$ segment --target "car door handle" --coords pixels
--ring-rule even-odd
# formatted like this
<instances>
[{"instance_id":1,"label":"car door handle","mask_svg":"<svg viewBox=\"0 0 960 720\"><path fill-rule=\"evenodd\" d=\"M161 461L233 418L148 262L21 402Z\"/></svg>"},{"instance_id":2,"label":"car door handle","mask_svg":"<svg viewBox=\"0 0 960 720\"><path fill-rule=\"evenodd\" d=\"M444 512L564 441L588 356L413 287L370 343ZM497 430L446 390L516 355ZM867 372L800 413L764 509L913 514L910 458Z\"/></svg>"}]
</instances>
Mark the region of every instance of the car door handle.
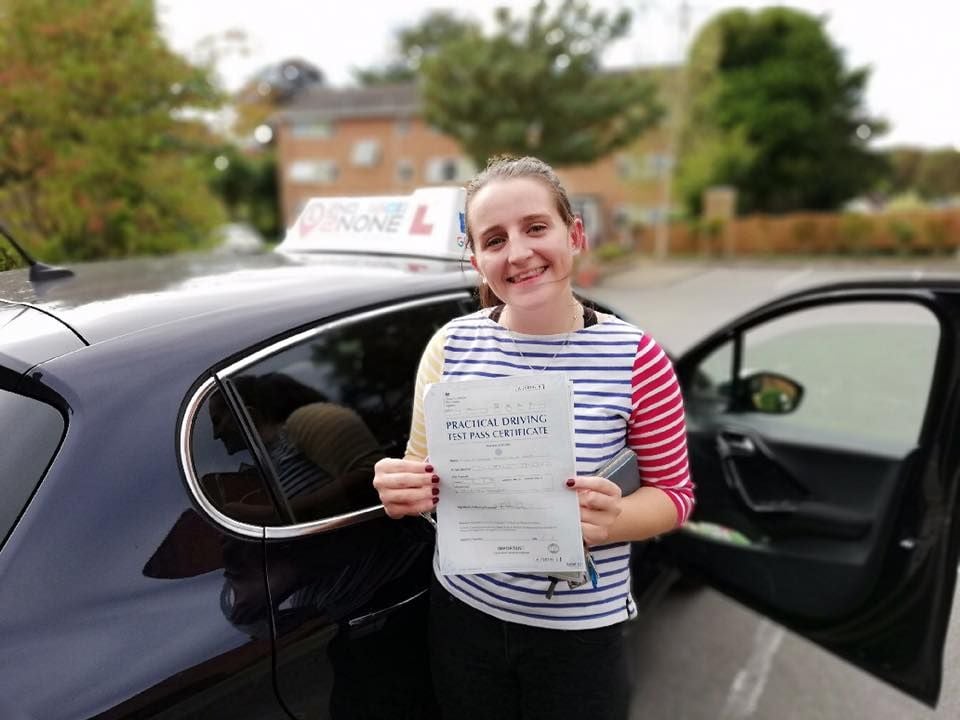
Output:
<instances>
[{"instance_id":1,"label":"car door handle","mask_svg":"<svg viewBox=\"0 0 960 720\"><path fill-rule=\"evenodd\" d=\"M740 456L750 456L755 454L757 450L755 442L748 436L738 433L726 431L721 431L717 437L717 445L719 453L723 457Z\"/></svg>"}]
</instances>

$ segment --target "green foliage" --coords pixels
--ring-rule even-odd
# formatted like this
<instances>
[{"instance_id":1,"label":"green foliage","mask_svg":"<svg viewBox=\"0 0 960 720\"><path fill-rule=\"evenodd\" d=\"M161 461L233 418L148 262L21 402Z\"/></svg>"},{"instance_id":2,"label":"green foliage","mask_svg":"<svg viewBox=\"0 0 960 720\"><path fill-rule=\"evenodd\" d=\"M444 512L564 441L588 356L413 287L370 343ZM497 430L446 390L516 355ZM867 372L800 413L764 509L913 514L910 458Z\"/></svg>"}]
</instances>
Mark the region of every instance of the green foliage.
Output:
<instances>
[{"instance_id":1,"label":"green foliage","mask_svg":"<svg viewBox=\"0 0 960 720\"><path fill-rule=\"evenodd\" d=\"M244 154L232 146L224 146L209 156L210 178L210 188L222 201L231 220L250 223L267 239L278 239L282 230L278 204L277 164L275 151L265 151L252 155ZM223 170L217 169L213 160L220 157L225 158L229 165Z\"/></svg>"},{"instance_id":2,"label":"green foliage","mask_svg":"<svg viewBox=\"0 0 960 720\"><path fill-rule=\"evenodd\" d=\"M732 10L719 14L702 30L691 47L688 66L690 92L687 123L682 136L678 188L689 207L698 209L703 191L711 185L735 185L741 211L784 212L797 209L829 210L874 184L884 167L881 159L870 152L856 131L864 125L874 136L886 129L882 122L864 115L863 97L868 75L867 69L845 70L841 51L832 44L825 33L822 20L789 8L775 7L758 11Z\"/></svg>"},{"instance_id":3,"label":"green foliage","mask_svg":"<svg viewBox=\"0 0 960 720\"><path fill-rule=\"evenodd\" d=\"M917 233L916 229L908 219L904 218L895 218L890 221L889 226L890 231L894 238L896 251L902 255L910 254L914 249Z\"/></svg>"},{"instance_id":4,"label":"green foliage","mask_svg":"<svg viewBox=\"0 0 960 720\"><path fill-rule=\"evenodd\" d=\"M168 49L158 33L153 0L0 0L0 199L0 215L24 244L45 260L87 259L143 253L158 253L203 245L211 227L222 220L222 209L206 187L202 151L208 140L201 124L180 119L183 109L215 106L220 100L204 69L194 67Z\"/></svg>"},{"instance_id":5,"label":"green foliage","mask_svg":"<svg viewBox=\"0 0 960 720\"><path fill-rule=\"evenodd\" d=\"M0 272L20 267L24 264L12 249L6 248L7 242L5 239L0 239Z\"/></svg>"},{"instance_id":6,"label":"green foliage","mask_svg":"<svg viewBox=\"0 0 960 720\"><path fill-rule=\"evenodd\" d=\"M611 262L625 257L630 254L630 250L619 242L606 242L591 250L591 255L601 262Z\"/></svg>"},{"instance_id":7,"label":"green foliage","mask_svg":"<svg viewBox=\"0 0 960 720\"><path fill-rule=\"evenodd\" d=\"M424 58L432 56L444 46L480 32L480 26L477 22L463 18L448 10L438 9L430 11L417 23L401 28L396 34L394 56L386 65L369 68L354 68L352 72L353 78L359 85L366 86L414 82L417 78L418 70Z\"/></svg>"},{"instance_id":8,"label":"green foliage","mask_svg":"<svg viewBox=\"0 0 960 720\"><path fill-rule=\"evenodd\" d=\"M610 18L603 12L593 12L583 0L565 0L548 16L546 3L540 0L526 20L515 19L506 7L496 12L496 27L489 36L469 27L459 36L438 46L434 53L424 56L420 65L422 97L427 121L441 131L455 137L480 168L495 154L535 155L557 166L587 164L631 142L660 118L662 110L655 99L655 87L636 72L600 72L600 57L605 47L627 33L630 13L622 11Z\"/></svg>"},{"instance_id":9,"label":"green foliage","mask_svg":"<svg viewBox=\"0 0 960 720\"><path fill-rule=\"evenodd\" d=\"M931 200L960 195L960 152L949 148L927 151L914 148L898 148L890 151L888 156L890 189L896 193L916 192L923 198Z\"/></svg>"}]
</instances>

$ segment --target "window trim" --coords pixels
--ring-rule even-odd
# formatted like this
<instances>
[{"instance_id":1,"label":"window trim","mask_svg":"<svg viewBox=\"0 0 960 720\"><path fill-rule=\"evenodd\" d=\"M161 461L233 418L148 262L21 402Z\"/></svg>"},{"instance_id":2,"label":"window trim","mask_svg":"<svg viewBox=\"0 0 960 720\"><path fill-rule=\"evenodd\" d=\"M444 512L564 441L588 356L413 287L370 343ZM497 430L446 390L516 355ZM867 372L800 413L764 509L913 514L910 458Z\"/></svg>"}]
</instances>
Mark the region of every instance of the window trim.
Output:
<instances>
[{"instance_id":1,"label":"window trim","mask_svg":"<svg viewBox=\"0 0 960 720\"><path fill-rule=\"evenodd\" d=\"M324 333L377 317L410 309L449 301L471 299L470 290L460 290L391 304L321 324L271 344L213 373L205 379L187 401L178 430L179 457L189 492L202 511L217 524L235 534L258 539L279 540L322 533L366 521L383 515L382 504L331 517L293 525L273 526L256 525L236 520L219 511L204 494L194 468L191 440L194 421L203 403L220 382L269 357Z\"/></svg>"}]
</instances>

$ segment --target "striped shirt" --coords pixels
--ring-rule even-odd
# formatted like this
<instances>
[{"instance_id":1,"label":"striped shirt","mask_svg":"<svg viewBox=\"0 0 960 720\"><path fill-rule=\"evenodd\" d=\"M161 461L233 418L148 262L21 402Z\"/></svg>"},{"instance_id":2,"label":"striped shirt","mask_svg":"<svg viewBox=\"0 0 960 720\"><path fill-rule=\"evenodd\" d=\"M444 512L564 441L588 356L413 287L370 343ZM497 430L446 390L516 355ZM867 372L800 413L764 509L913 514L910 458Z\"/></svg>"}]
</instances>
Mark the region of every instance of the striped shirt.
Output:
<instances>
[{"instance_id":1,"label":"striped shirt","mask_svg":"<svg viewBox=\"0 0 960 720\"><path fill-rule=\"evenodd\" d=\"M288 501L292 499L316 490L331 481L332 477L315 464L299 449L293 444L286 431L281 431L273 442L268 447L268 452L275 468L281 490Z\"/></svg>"},{"instance_id":2,"label":"striped shirt","mask_svg":"<svg viewBox=\"0 0 960 720\"><path fill-rule=\"evenodd\" d=\"M577 475L589 476L627 445L637 453L642 484L659 488L674 502L679 525L687 519L695 502L688 468L684 414L679 385L668 357L654 340L635 327L615 317L598 313L598 322L568 335L527 335L512 333L489 317L490 308L451 321L436 333L423 354L417 376L411 431L406 456L427 459L422 397L428 385L438 381L476 380L539 371L567 373L574 386L574 425ZM588 585L570 589L561 582L549 600L546 595L550 580L544 575L511 573L441 576L437 556L433 568L440 582L456 599L500 619L533 626L564 629L587 629L611 625L637 615L631 592L628 542L620 542L590 548L601 578L597 588Z\"/></svg>"}]
</instances>

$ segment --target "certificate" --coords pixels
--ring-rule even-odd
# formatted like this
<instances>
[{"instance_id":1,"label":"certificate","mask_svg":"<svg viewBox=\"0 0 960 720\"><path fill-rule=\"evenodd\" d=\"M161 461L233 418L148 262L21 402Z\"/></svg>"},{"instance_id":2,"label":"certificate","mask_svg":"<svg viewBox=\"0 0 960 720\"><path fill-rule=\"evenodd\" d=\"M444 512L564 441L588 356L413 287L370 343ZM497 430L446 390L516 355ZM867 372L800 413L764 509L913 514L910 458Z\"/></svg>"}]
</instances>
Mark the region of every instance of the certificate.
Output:
<instances>
[{"instance_id":1,"label":"certificate","mask_svg":"<svg viewBox=\"0 0 960 720\"><path fill-rule=\"evenodd\" d=\"M475 381L441 382L429 386L423 398L429 460L441 480L437 516L440 569L443 575L511 571L558 575L583 572L584 555L577 495L564 482L576 474L573 428L573 386L563 372Z\"/></svg>"}]
</instances>

